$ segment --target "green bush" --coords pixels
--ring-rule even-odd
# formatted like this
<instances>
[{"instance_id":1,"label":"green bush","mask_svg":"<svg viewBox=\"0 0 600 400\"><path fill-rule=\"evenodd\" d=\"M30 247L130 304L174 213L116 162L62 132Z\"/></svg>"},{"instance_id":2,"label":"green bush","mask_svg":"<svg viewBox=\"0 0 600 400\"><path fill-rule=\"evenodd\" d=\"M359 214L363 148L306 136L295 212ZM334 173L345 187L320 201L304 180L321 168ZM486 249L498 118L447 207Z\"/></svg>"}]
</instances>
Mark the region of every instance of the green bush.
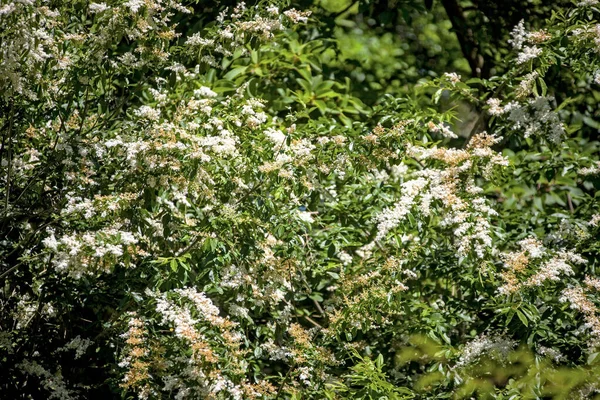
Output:
<instances>
[{"instance_id":1,"label":"green bush","mask_svg":"<svg viewBox=\"0 0 600 400\"><path fill-rule=\"evenodd\" d=\"M471 63L447 3L415 5L397 3L403 17L377 26L365 19L380 3L320 4L199 2L187 4L172 0L50 1L22 0L0 3L0 162L0 302L0 398L344 399L521 398L592 398L599 393L600 305L598 272L600 225L600 171L597 112L600 90L600 10L596 0L583 0L570 7L557 7L539 30L528 30L529 20L509 27L489 77L470 69ZM412 32L420 33L418 41L406 43ZM549 15L547 6L539 5L539 15ZM389 23L404 34L389 33Z\"/></svg>"}]
</instances>

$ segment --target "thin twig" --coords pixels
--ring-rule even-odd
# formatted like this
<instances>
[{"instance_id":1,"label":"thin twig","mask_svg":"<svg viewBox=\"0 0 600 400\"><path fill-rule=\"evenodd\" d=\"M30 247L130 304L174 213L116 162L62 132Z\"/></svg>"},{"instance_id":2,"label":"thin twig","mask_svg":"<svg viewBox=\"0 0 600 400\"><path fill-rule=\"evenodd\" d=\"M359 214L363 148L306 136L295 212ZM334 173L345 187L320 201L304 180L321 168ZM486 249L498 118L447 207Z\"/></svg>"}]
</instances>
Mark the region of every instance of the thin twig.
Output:
<instances>
[{"instance_id":1,"label":"thin twig","mask_svg":"<svg viewBox=\"0 0 600 400\"><path fill-rule=\"evenodd\" d=\"M4 273L0 274L0 279L4 278L6 276L19 267L25 263L21 262L17 264L10 268L6 271Z\"/></svg>"},{"instance_id":2,"label":"thin twig","mask_svg":"<svg viewBox=\"0 0 600 400\"><path fill-rule=\"evenodd\" d=\"M279 399L280 395L291 372L291 367L290 367L287 372L282 382L279 387L276 395L275 400Z\"/></svg>"},{"instance_id":3,"label":"thin twig","mask_svg":"<svg viewBox=\"0 0 600 400\"><path fill-rule=\"evenodd\" d=\"M8 158L6 186L5 201L5 206L3 215L5 218L8 212L10 194L11 184L12 162L12 137L14 118L14 101L11 105L10 118L8 133L8 149L7 158ZM4 228L4 222L3 224L3 230Z\"/></svg>"},{"instance_id":4,"label":"thin twig","mask_svg":"<svg viewBox=\"0 0 600 400\"><path fill-rule=\"evenodd\" d=\"M568 205L571 213L574 213L574 207L572 201L572 199L570 193L567 193L567 195Z\"/></svg>"},{"instance_id":5,"label":"thin twig","mask_svg":"<svg viewBox=\"0 0 600 400\"><path fill-rule=\"evenodd\" d=\"M321 328L319 329L324 329L323 326L322 326L315 321L309 317L308 316L304 316L305 319L311 323L316 327Z\"/></svg>"}]
</instances>

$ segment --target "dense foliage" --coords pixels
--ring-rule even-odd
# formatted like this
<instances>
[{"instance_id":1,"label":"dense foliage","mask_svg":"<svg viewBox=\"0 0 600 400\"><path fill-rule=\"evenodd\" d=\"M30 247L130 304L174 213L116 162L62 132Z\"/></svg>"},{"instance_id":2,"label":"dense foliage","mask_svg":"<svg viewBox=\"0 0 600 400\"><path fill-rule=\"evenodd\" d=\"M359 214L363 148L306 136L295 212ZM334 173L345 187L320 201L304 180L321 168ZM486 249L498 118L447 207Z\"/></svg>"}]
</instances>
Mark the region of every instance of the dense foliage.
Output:
<instances>
[{"instance_id":1,"label":"dense foliage","mask_svg":"<svg viewBox=\"0 0 600 400\"><path fill-rule=\"evenodd\" d=\"M154 0L68 0L0 0L0 369L0 398L285 399L600 398L600 202L600 145L598 141L600 88L600 3L596 0L559 2L475 1L305 1L253 2Z\"/></svg>"}]
</instances>

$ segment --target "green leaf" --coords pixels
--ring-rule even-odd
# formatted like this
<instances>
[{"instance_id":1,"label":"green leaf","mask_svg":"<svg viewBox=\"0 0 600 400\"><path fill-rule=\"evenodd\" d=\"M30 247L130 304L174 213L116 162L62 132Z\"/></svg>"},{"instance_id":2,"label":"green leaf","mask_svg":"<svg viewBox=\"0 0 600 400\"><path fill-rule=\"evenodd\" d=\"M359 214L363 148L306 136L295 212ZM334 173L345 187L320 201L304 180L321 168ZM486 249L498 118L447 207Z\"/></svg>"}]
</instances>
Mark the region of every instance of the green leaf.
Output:
<instances>
[{"instance_id":1,"label":"green leaf","mask_svg":"<svg viewBox=\"0 0 600 400\"><path fill-rule=\"evenodd\" d=\"M519 310L516 310L516 313L518 317L525 326L527 327L529 326L529 322L525 315Z\"/></svg>"}]
</instances>

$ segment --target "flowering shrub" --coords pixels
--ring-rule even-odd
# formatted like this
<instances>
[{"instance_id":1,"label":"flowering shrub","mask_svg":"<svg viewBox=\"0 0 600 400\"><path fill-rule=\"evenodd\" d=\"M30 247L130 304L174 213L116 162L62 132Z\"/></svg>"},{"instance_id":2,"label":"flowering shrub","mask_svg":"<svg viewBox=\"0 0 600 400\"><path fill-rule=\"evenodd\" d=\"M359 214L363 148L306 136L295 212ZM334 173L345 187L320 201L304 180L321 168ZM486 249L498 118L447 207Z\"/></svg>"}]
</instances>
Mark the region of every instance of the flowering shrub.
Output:
<instances>
[{"instance_id":1,"label":"flowering shrub","mask_svg":"<svg viewBox=\"0 0 600 400\"><path fill-rule=\"evenodd\" d=\"M598 142L595 103L600 82L598 3L590 0L556 12L544 30L529 31L525 20L513 29L506 73L489 79L466 79L451 71L417 84L411 97L385 96L369 109L338 68L337 45L320 30L318 7L305 11L285 3L215 6L213 19L194 18L194 5L171 0L121 0L102 3L23 0L0 4L0 43L1 206L0 276L3 280L0 343L3 372L0 388L12 398L87 398L96 396L150 399L448 398L589 397L600 391L597 356L600 351L600 281L597 273L600 227ZM455 109L441 106L443 102L480 110L470 130L461 129Z\"/></svg>"}]
</instances>

